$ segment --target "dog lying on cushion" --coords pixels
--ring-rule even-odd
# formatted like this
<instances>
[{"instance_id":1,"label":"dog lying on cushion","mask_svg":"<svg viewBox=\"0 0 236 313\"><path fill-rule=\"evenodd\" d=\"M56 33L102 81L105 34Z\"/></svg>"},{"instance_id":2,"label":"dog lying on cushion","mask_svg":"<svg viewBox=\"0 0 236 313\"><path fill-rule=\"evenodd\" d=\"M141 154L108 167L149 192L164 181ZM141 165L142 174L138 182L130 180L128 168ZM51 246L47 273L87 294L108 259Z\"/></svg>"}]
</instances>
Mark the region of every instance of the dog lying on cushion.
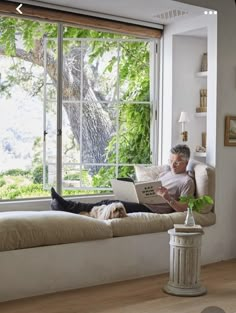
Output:
<instances>
[{"instance_id":1,"label":"dog lying on cushion","mask_svg":"<svg viewBox=\"0 0 236 313\"><path fill-rule=\"evenodd\" d=\"M128 216L124 206L121 202L116 202L106 205L94 206L91 210L90 212L83 211L79 213L83 215L84 215L101 220L105 220L117 218L123 218Z\"/></svg>"}]
</instances>

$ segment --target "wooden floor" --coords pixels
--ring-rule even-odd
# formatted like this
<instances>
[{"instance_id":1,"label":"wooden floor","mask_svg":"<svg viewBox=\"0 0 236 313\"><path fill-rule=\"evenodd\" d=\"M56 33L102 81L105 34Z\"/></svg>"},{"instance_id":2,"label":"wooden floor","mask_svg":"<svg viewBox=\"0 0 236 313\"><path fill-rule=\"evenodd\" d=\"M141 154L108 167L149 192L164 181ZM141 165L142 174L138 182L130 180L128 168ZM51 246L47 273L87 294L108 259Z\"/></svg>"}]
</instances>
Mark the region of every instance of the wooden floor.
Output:
<instances>
[{"instance_id":1,"label":"wooden floor","mask_svg":"<svg viewBox=\"0 0 236 313\"><path fill-rule=\"evenodd\" d=\"M201 283L209 290L206 295L198 297L180 297L168 295L162 291L162 287L168 282L168 274L155 276L123 282L116 283L64 292L3 303L0 303L0 313L100 313L182 313L201 313L205 308L214 306L222 309L227 313L236 313L236 259L204 266L201 270ZM218 313L220 310L210 310L209 313Z\"/></svg>"}]
</instances>

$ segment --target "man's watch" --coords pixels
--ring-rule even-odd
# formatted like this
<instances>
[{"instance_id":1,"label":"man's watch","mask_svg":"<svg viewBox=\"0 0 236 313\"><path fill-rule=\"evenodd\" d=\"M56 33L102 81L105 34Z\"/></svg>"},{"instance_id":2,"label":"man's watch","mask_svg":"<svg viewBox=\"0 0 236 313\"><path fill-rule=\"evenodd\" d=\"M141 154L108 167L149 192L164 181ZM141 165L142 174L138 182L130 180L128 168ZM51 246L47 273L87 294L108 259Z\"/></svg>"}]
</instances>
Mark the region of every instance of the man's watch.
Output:
<instances>
[{"instance_id":1,"label":"man's watch","mask_svg":"<svg viewBox=\"0 0 236 313\"><path fill-rule=\"evenodd\" d=\"M173 206L175 204L175 200L174 197L170 197L170 201L169 202L170 206Z\"/></svg>"}]
</instances>

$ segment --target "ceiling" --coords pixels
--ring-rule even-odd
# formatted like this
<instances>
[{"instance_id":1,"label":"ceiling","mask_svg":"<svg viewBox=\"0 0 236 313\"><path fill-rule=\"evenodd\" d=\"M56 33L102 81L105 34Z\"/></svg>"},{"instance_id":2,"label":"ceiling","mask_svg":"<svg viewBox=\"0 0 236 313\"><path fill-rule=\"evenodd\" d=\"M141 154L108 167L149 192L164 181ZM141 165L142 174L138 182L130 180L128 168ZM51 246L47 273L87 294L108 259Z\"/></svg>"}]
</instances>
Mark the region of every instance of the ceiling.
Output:
<instances>
[{"instance_id":1,"label":"ceiling","mask_svg":"<svg viewBox=\"0 0 236 313\"><path fill-rule=\"evenodd\" d=\"M138 21L147 26L151 22L150 26L157 24L168 25L180 19L188 19L203 14L205 8L202 8L170 0L97 0L42 0L38 1L28 0L22 0L21 3L25 4L38 5L50 8L55 8L67 11L75 11L82 14L96 15L101 17L112 16L113 19L118 20L131 19L135 23ZM8 0L14 2L14 0Z\"/></svg>"}]
</instances>

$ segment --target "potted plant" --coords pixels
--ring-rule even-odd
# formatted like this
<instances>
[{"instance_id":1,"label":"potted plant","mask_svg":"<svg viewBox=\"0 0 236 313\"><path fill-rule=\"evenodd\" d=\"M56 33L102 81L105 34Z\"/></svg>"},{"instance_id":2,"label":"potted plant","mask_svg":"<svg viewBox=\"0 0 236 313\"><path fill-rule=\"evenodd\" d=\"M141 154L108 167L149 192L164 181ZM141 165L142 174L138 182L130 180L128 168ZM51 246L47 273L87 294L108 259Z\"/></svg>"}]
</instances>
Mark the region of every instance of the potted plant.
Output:
<instances>
[{"instance_id":1,"label":"potted plant","mask_svg":"<svg viewBox=\"0 0 236 313\"><path fill-rule=\"evenodd\" d=\"M185 221L185 225L190 226L194 226L195 224L195 222L194 217L192 212L194 211L200 213L201 213L201 210L207 205L213 204L213 200L211 196L207 195L204 195L197 198L196 198L193 196L181 196L180 198L180 202L182 203L186 203L188 204L187 213Z\"/></svg>"}]
</instances>

